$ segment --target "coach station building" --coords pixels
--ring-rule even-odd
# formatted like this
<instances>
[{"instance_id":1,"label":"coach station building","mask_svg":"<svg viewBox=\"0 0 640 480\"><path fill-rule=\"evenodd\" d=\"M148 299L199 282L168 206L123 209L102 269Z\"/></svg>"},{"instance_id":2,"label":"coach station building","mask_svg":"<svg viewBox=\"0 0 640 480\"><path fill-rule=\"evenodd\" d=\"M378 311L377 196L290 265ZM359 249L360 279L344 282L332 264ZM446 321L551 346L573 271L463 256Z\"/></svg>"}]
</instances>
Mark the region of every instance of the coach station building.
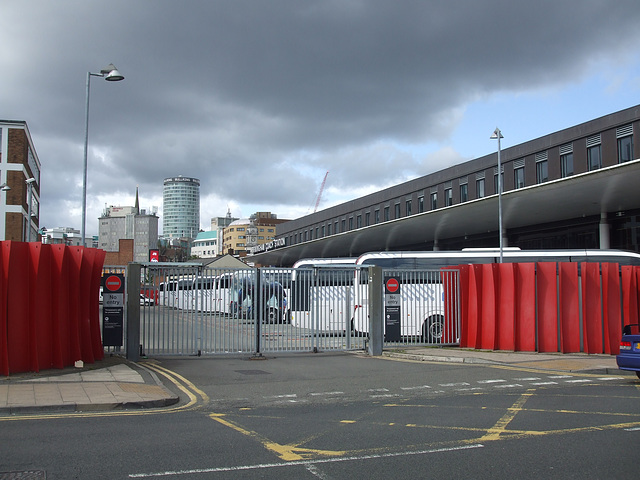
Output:
<instances>
[{"instance_id":1,"label":"coach station building","mask_svg":"<svg viewBox=\"0 0 640 480\"><path fill-rule=\"evenodd\" d=\"M503 245L524 249L613 248L640 252L640 161L639 157L640 104L500 151L503 193L498 196L498 142L493 153L282 224L278 225L273 249L256 253L249 258L258 265L291 266L297 259L320 257L353 257L370 251L441 250L499 246L499 202L502 210Z\"/></svg>"}]
</instances>

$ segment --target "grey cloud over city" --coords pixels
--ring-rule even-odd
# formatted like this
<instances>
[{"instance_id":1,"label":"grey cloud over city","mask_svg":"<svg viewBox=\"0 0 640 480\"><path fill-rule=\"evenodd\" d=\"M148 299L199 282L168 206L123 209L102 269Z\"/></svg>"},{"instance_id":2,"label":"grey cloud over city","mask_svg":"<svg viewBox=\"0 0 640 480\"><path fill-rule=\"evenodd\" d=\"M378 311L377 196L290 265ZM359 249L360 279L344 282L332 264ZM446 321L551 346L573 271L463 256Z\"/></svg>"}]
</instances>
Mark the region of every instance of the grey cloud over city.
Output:
<instances>
[{"instance_id":1,"label":"grey cloud over city","mask_svg":"<svg viewBox=\"0 0 640 480\"><path fill-rule=\"evenodd\" d=\"M640 10L635 1L402 1L286 1L200 1L138 0L86 1L5 0L0 7L2 86L0 93L0 118L27 121L42 167L40 225L80 227L86 74L114 63L126 79L112 84L95 77L91 79L87 234L97 234L97 219L105 204L131 204L138 185L142 207L162 206L162 179L182 175L201 179L202 225L231 209L233 216L246 216L258 210L275 212L281 219L304 215L312 206L325 171L330 171L325 206L465 161L449 138L463 119L466 105L502 92L517 93L553 88L579 81L599 61L610 69L633 53L639 43ZM485 137L495 126L489 117ZM424 153L427 143L437 152Z\"/></svg>"}]
</instances>

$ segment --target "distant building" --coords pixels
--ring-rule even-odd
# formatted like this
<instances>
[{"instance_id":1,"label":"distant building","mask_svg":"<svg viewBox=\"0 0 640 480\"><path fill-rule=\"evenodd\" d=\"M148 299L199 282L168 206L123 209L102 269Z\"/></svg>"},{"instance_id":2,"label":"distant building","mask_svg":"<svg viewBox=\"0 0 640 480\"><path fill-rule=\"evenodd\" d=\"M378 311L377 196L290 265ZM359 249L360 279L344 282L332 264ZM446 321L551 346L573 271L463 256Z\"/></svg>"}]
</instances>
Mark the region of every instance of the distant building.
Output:
<instances>
[{"instance_id":1,"label":"distant building","mask_svg":"<svg viewBox=\"0 0 640 480\"><path fill-rule=\"evenodd\" d=\"M0 120L0 240L29 241L40 241L38 234L39 224L40 184L40 175L41 165L34 147L26 121Z\"/></svg>"},{"instance_id":2,"label":"distant building","mask_svg":"<svg viewBox=\"0 0 640 480\"><path fill-rule=\"evenodd\" d=\"M218 235L217 231L210 231L208 232L200 232L191 245L191 255L200 258L215 258L218 254Z\"/></svg>"},{"instance_id":3,"label":"distant building","mask_svg":"<svg viewBox=\"0 0 640 480\"><path fill-rule=\"evenodd\" d=\"M47 244L61 244L73 246L78 246L82 245L81 236L81 232L78 230L71 227L58 227L51 229L42 229L42 243ZM88 242L86 245L90 245Z\"/></svg>"},{"instance_id":4,"label":"distant building","mask_svg":"<svg viewBox=\"0 0 640 480\"><path fill-rule=\"evenodd\" d=\"M136 191L136 206L117 207L113 206L106 208L99 220L99 234L98 247L108 252L116 252L120 250L120 240L127 239L133 240L132 261L137 262L144 262L149 261L149 250L157 248L158 240L158 218L155 212L147 213L144 209L140 210L138 204L138 195Z\"/></svg>"},{"instance_id":5,"label":"distant building","mask_svg":"<svg viewBox=\"0 0 640 480\"><path fill-rule=\"evenodd\" d=\"M239 218L231 216L231 212L229 209L225 217L215 217L211 219L211 232L216 231L217 235L217 254L221 256L223 252L224 236L224 229L230 225L233 221L239 220Z\"/></svg>"},{"instance_id":6,"label":"distant building","mask_svg":"<svg viewBox=\"0 0 640 480\"><path fill-rule=\"evenodd\" d=\"M200 180L193 178L179 176L164 179L163 194L163 237L168 238L195 238L200 230Z\"/></svg>"},{"instance_id":7,"label":"distant building","mask_svg":"<svg viewBox=\"0 0 640 480\"><path fill-rule=\"evenodd\" d=\"M276 229L276 225L289 221L277 219L276 215L269 212L258 212L247 219L242 219L232 222L224 231L223 254L230 254L242 257L246 256L250 249L254 249L258 246L270 243L275 240Z\"/></svg>"}]
</instances>

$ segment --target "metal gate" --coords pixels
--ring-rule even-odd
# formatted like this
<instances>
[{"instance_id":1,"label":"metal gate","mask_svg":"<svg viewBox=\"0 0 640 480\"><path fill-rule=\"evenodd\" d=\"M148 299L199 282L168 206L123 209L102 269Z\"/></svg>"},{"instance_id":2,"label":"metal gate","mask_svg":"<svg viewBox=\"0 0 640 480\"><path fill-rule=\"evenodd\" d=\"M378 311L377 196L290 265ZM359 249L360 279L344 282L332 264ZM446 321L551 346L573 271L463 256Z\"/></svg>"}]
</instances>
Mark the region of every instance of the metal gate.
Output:
<instances>
[{"instance_id":1,"label":"metal gate","mask_svg":"<svg viewBox=\"0 0 640 480\"><path fill-rule=\"evenodd\" d=\"M355 268L317 267L306 269L261 268L231 269L205 267L194 264L169 264L147 263L141 265L140 328L140 352L147 355L170 355L259 354L273 352L299 352L366 349L368 340L367 293L368 285L366 271ZM424 271L421 278L416 271L402 274L407 298L403 300L406 327L401 339L384 345L391 346L418 344L454 344L459 341L459 318L456 288L442 288L457 283L457 271L447 275L456 275L443 282L440 272L428 282ZM441 322L431 326L427 336L420 323L420 332L407 324L425 313L437 311ZM408 286L417 282L422 285L440 282L436 292L419 299L426 292ZM447 313L445 289L454 293L454 309Z\"/></svg>"}]
</instances>

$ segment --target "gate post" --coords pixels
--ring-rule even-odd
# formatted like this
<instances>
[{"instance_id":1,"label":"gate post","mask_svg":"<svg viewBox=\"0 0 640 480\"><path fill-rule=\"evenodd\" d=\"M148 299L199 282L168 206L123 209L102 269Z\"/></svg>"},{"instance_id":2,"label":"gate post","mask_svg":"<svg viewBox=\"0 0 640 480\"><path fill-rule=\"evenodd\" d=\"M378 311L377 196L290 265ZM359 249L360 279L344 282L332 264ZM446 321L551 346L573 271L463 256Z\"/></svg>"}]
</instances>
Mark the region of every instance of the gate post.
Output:
<instances>
[{"instance_id":1,"label":"gate post","mask_svg":"<svg viewBox=\"0 0 640 480\"><path fill-rule=\"evenodd\" d=\"M369 355L376 356L382 355L384 335L383 310L382 285L382 268L378 266L371 266L368 270L369 279L368 283L369 313L369 338L368 351Z\"/></svg>"},{"instance_id":2,"label":"gate post","mask_svg":"<svg viewBox=\"0 0 640 480\"><path fill-rule=\"evenodd\" d=\"M141 282L140 278L141 272L141 265L136 263L130 263L127 268L126 284L127 298L126 347L126 359L133 361L140 361L140 294Z\"/></svg>"},{"instance_id":3,"label":"gate post","mask_svg":"<svg viewBox=\"0 0 640 480\"><path fill-rule=\"evenodd\" d=\"M256 342L256 351L254 355L257 357L262 357L261 348L261 337L262 319L264 318L261 279L261 272L260 268L256 268L256 277L254 283L254 291L252 297L252 307L255 324Z\"/></svg>"}]
</instances>

